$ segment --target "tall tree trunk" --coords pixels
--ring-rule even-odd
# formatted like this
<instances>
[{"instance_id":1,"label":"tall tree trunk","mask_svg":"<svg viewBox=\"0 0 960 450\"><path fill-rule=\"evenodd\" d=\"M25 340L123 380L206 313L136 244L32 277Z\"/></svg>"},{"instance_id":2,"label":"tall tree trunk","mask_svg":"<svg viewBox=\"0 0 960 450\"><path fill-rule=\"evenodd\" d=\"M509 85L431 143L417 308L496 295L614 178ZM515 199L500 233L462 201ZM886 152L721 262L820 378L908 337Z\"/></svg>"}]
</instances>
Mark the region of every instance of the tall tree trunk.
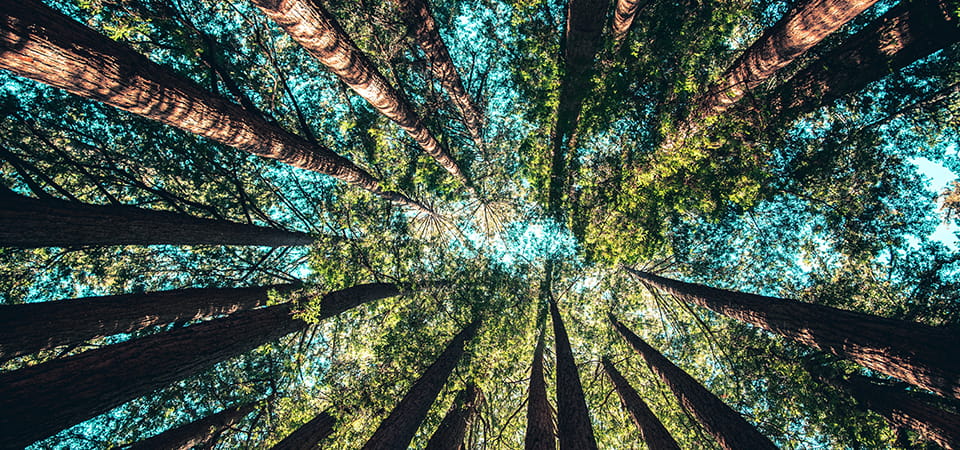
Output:
<instances>
[{"instance_id":1,"label":"tall tree trunk","mask_svg":"<svg viewBox=\"0 0 960 450\"><path fill-rule=\"evenodd\" d=\"M792 300L761 296L677 281L638 271L627 269L629 273L660 289L667 291L678 298L826 352L849 359L870 369L902 380L945 396L960 398L960 359L956 358L956 349L960 347L960 335L948 329L875 316Z\"/></svg>"},{"instance_id":2,"label":"tall tree trunk","mask_svg":"<svg viewBox=\"0 0 960 450\"><path fill-rule=\"evenodd\" d=\"M420 118L406 100L398 93L319 2L308 0L250 0L286 31L290 36L382 114L397 123L420 145L422 149L436 160L452 175L466 185L471 184L449 153L426 128Z\"/></svg>"},{"instance_id":3,"label":"tall tree trunk","mask_svg":"<svg viewBox=\"0 0 960 450\"><path fill-rule=\"evenodd\" d=\"M299 286L290 284L257 287L239 288L205 288L181 289L146 293L82 298L45 302L10 305L0 305L0 361L49 349L62 345L79 344L92 339L122 333L131 333L148 327L182 321L191 321L219 316L266 305L271 290L287 293Z\"/></svg>"},{"instance_id":4,"label":"tall tree trunk","mask_svg":"<svg viewBox=\"0 0 960 450\"><path fill-rule=\"evenodd\" d=\"M562 321L556 302L551 300L550 309L554 330L557 365L556 389L557 393L557 416L559 445L561 450L576 450L597 449L589 414L580 380L578 371L569 342L568 336Z\"/></svg>"},{"instance_id":5,"label":"tall tree trunk","mask_svg":"<svg viewBox=\"0 0 960 450\"><path fill-rule=\"evenodd\" d=\"M649 408L639 395L605 355L602 359L603 368L614 385L621 400L641 434L649 450L680 450L679 446L659 420Z\"/></svg>"},{"instance_id":6,"label":"tall tree trunk","mask_svg":"<svg viewBox=\"0 0 960 450\"><path fill-rule=\"evenodd\" d=\"M470 96L464 88L456 67L440 34L427 0L396 0L399 9L408 31L415 39L429 61L434 76L441 84L460 113L467 129L478 148L483 148L482 134L483 116Z\"/></svg>"},{"instance_id":7,"label":"tall tree trunk","mask_svg":"<svg viewBox=\"0 0 960 450\"><path fill-rule=\"evenodd\" d=\"M765 449L776 450L777 447L739 414L710 392L683 370L676 366L618 321L611 315L610 320L615 328L624 338L646 361L652 370L665 382L684 408L693 415L722 448L730 450L753 449Z\"/></svg>"},{"instance_id":8,"label":"tall tree trunk","mask_svg":"<svg viewBox=\"0 0 960 450\"><path fill-rule=\"evenodd\" d=\"M305 328L307 323L293 317L294 305L288 303L264 308L239 312L226 317L109 346L6 373L0 374L0 431L0 447L21 447L51 435L65 428L108 411L126 402L198 373L217 363L251 350L265 343ZM388 291L383 289L364 289L363 285L325 295L322 300L321 319L353 306L381 298ZM357 295L374 292L374 296Z\"/></svg>"},{"instance_id":9,"label":"tall tree trunk","mask_svg":"<svg viewBox=\"0 0 960 450\"><path fill-rule=\"evenodd\" d=\"M637 12L647 4L650 0L617 0L613 20L612 29L615 43L621 41L627 34L633 22Z\"/></svg>"},{"instance_id":10,"label":"tall tree trunk","mask_svg":"<svg viewBox=\"0 0 960 450\"><path fill-rule=\"evenodd\" d=\"M480 324L479 320L475 320L455 336L431 366L429 366L395 407L387 418L383 420L376 431L362 448L366 450L407 448L442 388L462 357L465 349L465 344L474 337Z\"/></svg>"},{"instance_id":11,"label":"tall tree trunk","mask_svg":"<svg viewBox=\"0 0 960 450\"><path fill-rule=\"evenodd\" d=\"M213 436L238 422L255 409L257 403L249 403L232 407L193 422L163 432L150 438L137 442L125 450L186 450L207 444Z\"/></svg>"},{"instance_id":12,"label":"tall tree trunk","mask_svg":"<svg viewBox=\"0 0 960 450\"><path fill-rule=\"evenodd\" d=\"M551 406L548 399L544 374L543 354L544 350L544 337L545 331L541 331L536 346L531 366L531 375L528 396L527 422L525 438L525 450L556 450L556 440L554 432L554 424Z\"/></svg>"},{"instance_id":13,"label":"tall tree trunk","mask_svg":"<svg viewBox=\"0 0 960 450\"><path fill-rule=\"evenodd\" d=\"M317 448L321 441L331 434L336 423L336 419L327 412L321 412L310 421L300 427L273 447L272 450L298 450L313 449Z\"/></svg>"},{"instance_id":14,"label":"tall tree trunk","mask_svg":"<svg viewBox=\"0 0 960 450\"><path fill-rule=\"evenodd\" d=\"M24 0L5 4L3 14L0 18L0 67L20 75L111 106L197 134L250 153L280 161L298 168L326 174L395 202L432 214L429 209L397 192L384 191L378 180L358 166L327 148L313 144L270 123L221 96L206 91L196 83L180 76L148 59L131 48L108 38L35 0Z\"/></svg>"},{"instance_id":15,"label":"tall tree trunk","mask_svg":"<svg viewBox=\"0 0 960 450\"><path fill-rule=\"evenodd\" d=\"M471 423L479 405L480 397L479 387L470 382L457 396L452 406L426 445L425 450L463 450L467 430Z\"/></svg>"}]
</instances>

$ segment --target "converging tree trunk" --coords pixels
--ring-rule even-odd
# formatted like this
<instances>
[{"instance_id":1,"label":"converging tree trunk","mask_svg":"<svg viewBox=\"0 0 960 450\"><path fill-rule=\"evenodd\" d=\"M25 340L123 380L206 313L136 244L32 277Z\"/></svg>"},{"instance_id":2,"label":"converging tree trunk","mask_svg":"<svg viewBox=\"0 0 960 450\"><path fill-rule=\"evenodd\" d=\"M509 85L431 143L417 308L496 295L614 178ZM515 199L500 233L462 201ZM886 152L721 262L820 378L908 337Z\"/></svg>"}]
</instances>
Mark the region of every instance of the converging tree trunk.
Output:
<instances>
[{"instance_id":1,"label":"converging tree trunk","mask_svg":"<svg viewBox=\"0 0 960 450\"><path fill-rule=\"evenodd\" d=\"M237 313L184 328L167 331L9 372L0 374L0 431L0 447L16 448L25 446L75 424L103 413L128 401L164 387L176 381L199 373L217 363L236 356L283 336L306 328L307 323L293 317L294 305L289 303ZM327 318L350 307L380 298L387 290L357 286L349 290L334 292L323 297L320 318ZM371 296L361 295L370 292L377 293ZM325 308L330 298L331 308Z\"/></svg>"},{"instance_id":2,"label":"converging tree trunk","mask_svg":"<svg viewBox=\"0 0 960 450\"><path fill-rule=\"evenodd\" d=\"M296 450L313 449L317 448L321 441L331 434L336 423L336 419L327 412L321 412L311 420L297 429L273 447L272 450Z\"/></svg>"},{"instance_id":3,"label":"converging tree trunk","mask_svg":"<svg viewBox=\"0 0 960 450\"><path fill-rule=\"evenodd\" d=\"M766 437L760 433L739 414L710 392L684 371L675 365L618 321L614 316L609 319L620 334L646 361L650 367L667 385L680 402L684 409L691 413L722 448L730 450L751 449L765 449L776 450L776 446Z\"/></svg>"},{"instance_id":4,"label":"converging tree trunk","mask_svg":"<svg viewBox=\"0 0 960 450\"><path fill-rule=\"evenodd\" d=\"M429 366L395 407L387 418L383 420L373 435L364 446L364 450L407 448L450 375L458 364L464 353L466 343L474 337L480 324L479 320L475 320L456 335L433 363Z\"/></svg>"},{"instance_id":5,"label":"converging tree trunk","mask_svg":"<svg viewBox=\"0 0 960 450\"><path fill-rule=\"evenodd\" d=\"M378 180L358 166L327 148L307 142L221 96L206 91L197 84L151 61L128 46L112 40L35 0L25 0L5 3L3 15L0 19L0 67L20 75L108 105L200 135L247 152L286 163L299 168L326 174L395 202L432 214L431 210L399 193L383 190Z\"/></svg>"},{"instance_id":6,"label":"converging tree trunk","mask_svg":"<svg viewBox=\"0 0 960 450\"><path fill-rule=\"evenodd\" d=\"M186 322L209 318L266 305L269 292L287 293L296 288L292 283L259 287L239 288L206 288L184 289L134 294L82 298L45 302L10 305L0 305L0 361L49 349L62 345L75 345L96 338L122 333L131 333L148 327L182 321Z\"/></svg>"},{"instance_id":7,"label":"converging tree trunk","mask_svg":"<svg viewBox=\"0 0 960 450\"><path fill-rule=\"evenodd\" d=\"M956 349L960 347L960 335L953 331L911 322L886 318L793 300L769 297L720 289L669 279L627 268L627 271L653 286L670 293L679 299L761 328L823 351L851 360L868 368L945 396L960 398L960 358L956 358Z\"/></svg>"},{"instance_id":8,"label":"converging tree trunk","mask_svg":"<svg viewBox=\"0 0 960 450\"><path fill-rule=\"evenodd\" d=\"M642 437L650 450L680 450L679 446L660 421L649 408L636 391L616 368L607 356L603 356L602 361L603 368L614 385L625 408L640 431Z\"/></svg>"},{"instance_id":9,"label":"converging tree trunk","mask_svg":"<svg viewBox=\"0 0 960 450\"><path fill-rule=\"evenodd\" d=\"M556 450L556 440L555 436L552 409L548 399L544 374L543 354L544 350L544 337L545 331L540 331L531 366L531 374L528 397L527 423L525 437L525 450Z\"/></svg>"},{"instance_id":10,"label":"converging tree trunk","mask_svg":"<svg viewBox=\"0 0 960 450\"><path fill-rule=\"evenodd\" d=\"M279 25L296 41L318 60L332 71L346 84L382 114L395 122L411 136L425 152L434 158L452 175L466 185L471 184L450 154L425 127L421 119L409 104L386 79L319 2L308 0L251 0L254 4Z\"/></svg>"},{"instance_id":11,"label":"converging tree trunk","mask_svg":"<svg viewBox=\"0 0 960 450\"><path fill-rule=\"evenodd\" d=\"M426 445L425 450L460 450L464 448L464 440L468 429L473 420L478 408L481 394L479 388L474 383L468 383L466 387L457 395L452 406Z\"/></svg>"},{"instance_id":12,"label":"converging tree trunk","mask_svg":"<svg viewBox=\"0 0 960 450\"><path fill-rule=\"evenodd\" d=\"M163 432L150 438L137 442L125 450L186 450L210 444L213 437L240 421L256 408L256 403L249 403L232 407L193 422Z\"/></svg>"},{"instance_id":13,"label":"converging tree trunk","mask_svg":"<svg viewBox=\"0 0 960 450\"><path fill-rule=\"evenodd\" d=\"M615 43L619 42L627 35L637 13L641 9L648 3L648 0L617 0L614 13L612 28Z\"/></svg>"},{"instance_id":14,"label":"converging tree trunk","mask_svg":"<svg viewBox=\"0 0 960 450\"><path fill-rule=\"evenodd\" d=\"M557 363L556 389L557 393L557 423L560 450L577 450L596 449L597 446L578 371L569 342L568 336L555 301L551 301L550 308L554 331Z\"/></svg>"}]
</instances>

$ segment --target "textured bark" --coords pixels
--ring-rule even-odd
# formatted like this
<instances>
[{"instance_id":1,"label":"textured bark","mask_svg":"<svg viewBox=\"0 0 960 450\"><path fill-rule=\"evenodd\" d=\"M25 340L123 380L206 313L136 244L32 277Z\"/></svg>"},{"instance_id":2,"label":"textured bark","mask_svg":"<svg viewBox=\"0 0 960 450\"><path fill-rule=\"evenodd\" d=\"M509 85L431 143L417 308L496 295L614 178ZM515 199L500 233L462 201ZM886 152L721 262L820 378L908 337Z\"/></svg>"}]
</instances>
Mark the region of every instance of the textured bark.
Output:
<instances>
[{"instance_id":1,"label":"textured bark","mask_svg":"<svg viewBox=\"0 0 960 450\"><path fill-rule=\"evenodd\" d=\"M625 408L640 431L642 437L650 450L680 450L679 446L663 425L638 394L607 357L602 357L602 364L604 369L614 386Z\"/></svg>"},{"instance_id":2,"label":"textured bark","mask_svg":"<svg viewBox=\"0 0 960 450\"><path fill-rule=\"evenodd\" d=\"M425 450L460 450L464 448L464 441L467 430L473 420L479 406L480 392L475 384L470 383L459 393L450 409L426 445Z\"/></svg>"},{"instance_id":3,"label":"textured bark","mask_svg":"<svg viewBox=\"0 0 960 450\"><path fill-rule=\"evenodd\" d=\"M483 148L482 136L483 116L470 96L464 88L456 67L440 34L427 0L395 0L408 30L423 51L429 62L433 75L441 84L460 113L466 127L478 148Z\"/></svg>"},{"instance_id":4,"label":"textured bark","mask_svg":"<svg viewBox=\"0 0 960 450\"><path fill-rule=\"evenodd\" d=\"M251 0L254 4L279 25L296 41L324 65L337 75L340 79L382 114L395 122L411 136L425 152L434 158L451 174L468 186L467 178L449 153L426 128L421 119L403 97L389 83L368 58L355 44L325 8L317 2L310 0Z\"/></svg>"},{"instance_id":5,"label":"textured bark","mask_svg":"<svg viewBox=\"0 0 960 450\"><path fill-rule=\"evenodd\" d=\"M326 412L322 412L310 421L299 428L273 447L272 450L300 450L313 449L317 448L321 441L331 434L336 423L336 419L331 415Z\"/></svg>"},{"instance_id":6,"label":"textured bark","mask_svg":"<svg viewBox=\"0 0 960 450\"><path fill-rule=\"evenodd\" d=\"M111 106L197 134L250 153L277 160L299 168L326 174L412 208L430 211L422 205L398 193L383 191L378 180L361 168L327 148L313 144L270 123L221 96L206 91L197 84L151 61L131 48L108 38L35 0L5 2L0 21L0 67L20 75Z\"/></svg>"},{"instance_id":7,"label":"textured bark","mask_svg":"<svg viewBox=\"0 0 960 450\"><path fill-rule=\"evenodd\" d=\"M11 305L0 305L0 361L64 345L79 344L92 339L122 333L131 333L148 327L182 321L186 322L209 318L266 305L269 291L289 292L298 286L285 284L259 287L182 289L136 294L80 298L46 302Z\"/></svg>"},{"instance_id":8,"label":"textured bark","mask_svg":"<svg viewBox=\"0 0 960 450\"><path fill-rule=\"evenodd\" d=\"M612 28L615 42L622 40L627 34L633 22L637 12L647 4L649 0L617 0L613 20Z\"/></svg>"},{"instance_id":9,"label":"textured bark","mask_svg":"<svg viewBox=\"0 0 960 450\"><path fill-rule=\"evenodd\" d=\"M792 300L768 297L720 289L668 279L651 274L627 269L631 273L650 284L668 292L680 299L835 355L849 359L868 368L945 396L960 398L960 359L956 358L956 349L960 347L960 335L948 329L875 316Z\"/></svg>"},{"instance_id":10,"label":"textured bark","mask_svg":"<svg viewBox=\"0 0 960 450\"><path fill-rule=\"evenodd\" d=\"M714 437L722 448L730 450L753 449L769 449L773 450L777 448L769 439L760 433L739 414L710 392L683 370L676 366L613 317L610 317L613 326L636 351L641 354L651 368L667 385L677 398L684 409L691 413L710 435Z\"/></svg>"},{"instance_id":11,"label":"textured bark","mask_svg":"<svg viewBox=\"0 0 960 450\"><path fill-rule=\"evenodd\" d=\"M379 449L394 449L407 448L436 398L452 372L459 362L464 352L466 343L475 336L480 321L474 321L457 334L450 342L434 363L429 366L395 407L387 418L383 420L376 431L362 448L366 450Z\"/></svg>"},{"instance_id":12,"label":"textured bark","mask_svg":"<svg viewBox=\"0 0 960 450\"><path fill-rule=\"evenodd\" d=\"M557 378L556 382L557 400L557 423L560 450L576 450L597 449L596 442L578 371L569 342L568 336L562 321L556 302L551 301L550 309L555 338L555 347L557 362Z\"/></svg>"},{"instance_id":13,"label":"textured bark","mask_svg":"<svg viewBox=\"0 0 960 450\"><path fill-rule=\"evenodd\" d=\"M525 438L525 450L553 450L557 448L553 422L552 409L547 396L544 374L543 354L544 348L544 332L540 333L534 353L531 368L531 374L528 397L527 424Z\"/></svg>"},{"instance_id":14,"label":"textured bark","mask_svg":"<svg viewBox=\"0 0 960 450\"><path fill-rule=\"evenodd\" d=\"M233 425L245 417L256 408L255 402L228 408L220 412L170 430L165 431L153 437L137 442L125 450L188 450L197 446L208 444L212 437L223 430Z\"/></svg>"},{"instance_id":15,"label":"textured bark","mask_svg":"<svg viewBox=\"0 0 960 450\"><path fill-rule=\"evenodd\" d=\"M239 312L229 316L174 330L160 333L28 367L0 375L0 448L24 446L107 411L128 401L164 387L176 381L199 373L215 364L253 349L265 343L306 328L306 322L293 318L293 304L282 304L264 308ZM330 311L343 310L345 303L338 293L330 293L322 299L335 298L338 306ZM381 297L367 298L351 295L353 306ZM331 316L322 312L321 319Z\"/></svg>"}]
</instances>

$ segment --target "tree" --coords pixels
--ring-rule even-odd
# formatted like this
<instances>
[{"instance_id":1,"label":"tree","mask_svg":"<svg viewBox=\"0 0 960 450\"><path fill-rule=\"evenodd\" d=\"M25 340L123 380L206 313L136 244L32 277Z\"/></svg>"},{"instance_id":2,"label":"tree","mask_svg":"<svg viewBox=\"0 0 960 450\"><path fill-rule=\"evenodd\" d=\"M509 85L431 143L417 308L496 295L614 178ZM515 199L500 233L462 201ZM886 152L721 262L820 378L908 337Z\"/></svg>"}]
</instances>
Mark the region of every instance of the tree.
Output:
<instances>
[{"instance_id":1,"label":"tree","mask_svg":"<svg viewBox=\"0 0 960 450\"><path fill-rule=\"evenodd\" d=\"M427 444L425 450L459 450L464 448L464 440L468 429L477 413L482 394L474 383L469 383L457 395L452 406L437 429L433 434Z\"/></svg>"},{"instance_id":2,"label":"tree","mask_svg":"<svg viewBox=\"0 0 960 450\"><path fill-rule=\"evenodd\" d=\"M664 381L680 402L684 409L691 413L722 448L730 450L750 448L755 449L773 449L777 448L769 439L761 434L739 414L728 406L689 375L671 362L618 321L615 317L610 316L611 323L620 335L645 359L652 371Z\"/></svg>"},{"instance_id":3,"label":"tree","mask_svg":"<svg viewBox=\"0 0 960 450\"><path fill-rule=\"evenodd\" d=\"M135 443L128 447L129 450L149 450L153 449L174 450L188 450L194 447L208 445L215 442L215 437L249 414L257 407L257 403L247 403L228 408L203 418L163 432L152 437Z\"/></svg>"},{"instance_id":4,"label":"tree","mask_svg":"<svg viewBox=\"0 0 960 450\"><path fill-rule=\"evenodd\" d=\"M629 31L636 15L648 2L644 0L617 0L614 13L612 28L615 42L622 41Z\"/></svg>"},{"instance_id":5,"label":"tree","mask_svg":"<svg viewBox=\"0 0 960 450\"><path fill-rule=\"evenodd\" d=\"M885 318L808 303L725 290L673 280L627 268L629 273L685 302L692 303L796 341L850 360L869 368L945 396L960 398L960 364L953 355L960 338L953 330L899 320Z\"/></svg>"},{"instance_id":6,"label":"tree","mask_svg":"<svg viewBox=\"0 0 960 450\"><path fill-rule=\"evenodd\" d=\"M625 408L640 431L647 446L652 450L680 450L679 446L663 425L620 372L616 368L609 358L604 356L601 361L604 370L614 386Z\"/></svg>"},{"instance_id":7,"label":"tree","mask_svg":"<svg viewBox=\"0 0 960 450\"><path fill-rule=\"evenodd\" d=\"M332 432L337 420L330 414L326 412L321 412L308 422L286 437L272 448L274 450L297 450L315 448Z\"/></svg>"},{"instance_id":8,"label":"tree","mask_svg":"<svg viewBox=\"0 0 960 450\"><path fill-rule=\"evenodd\" d=\"M544 330L540 330L531 365L527 404L527 414L525 440L525 449L530 450L556 450L556 440L554 430L554 421L551 407L547 394L544 373L543 355L544 347Z\"/></svg>"},{"instance_id":9,"label":"tree","mask_svg":"<svg viewBox=\"0 0 960 450\"><path fill-rule=\"evenodd\" d=\"M570 345L568 336L560 315L556 302L550 302L550 311L554 330L557 364L556 388L557 394L557 424L559 445L561 449L584 449L597 448L592 426L577 368Z\"/></svg>"}]
</instances>

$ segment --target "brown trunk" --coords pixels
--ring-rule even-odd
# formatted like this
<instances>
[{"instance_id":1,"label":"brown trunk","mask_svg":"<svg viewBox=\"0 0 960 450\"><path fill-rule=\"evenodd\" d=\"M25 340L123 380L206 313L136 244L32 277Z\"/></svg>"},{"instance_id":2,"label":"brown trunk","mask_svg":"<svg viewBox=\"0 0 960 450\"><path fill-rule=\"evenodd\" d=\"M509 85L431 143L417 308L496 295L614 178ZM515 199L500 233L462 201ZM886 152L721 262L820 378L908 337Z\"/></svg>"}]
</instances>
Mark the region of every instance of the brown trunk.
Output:
<instances>
[{"instance_id":1,"label":"brown trunk","mask_svg":"<svg viewBox=\"0 0 960 450\"><path fill-rule=\"evenodd\" d=\"M331 434L336 423L336 419L331 415L325 412L321 412L310 421L303 425L272 448L272 450L298 450L313 449L317 448L321 441Z\"/></svg>"},{"instance_id":2,"label":"brown trunk","mask_svg":"<svg viewBox=\"0 0 960 450\"><path fill-rule=\"evenodd\" d=\"M458 364L464 352L466 343L474 337L480 324L478 319L467 326L453 338L434 363L429 366L395 407L387 418L383 420L376 431L362 448L367 450L376 449L394 449L407 448L453 370Z\"/></svg>"},{"instance_id":3,"label":"brown trunk","mask_svg":"<svg viewBox=\"0 0 960 450\"><path fill-rule=\"evenodd\" d=\"M284 29L290 36L382 114L400 125L421 147L450 173L466 185L470 185L467 178L445 148L441 145L425 127L421 119L409 104L390 84L320 3L312 0L252 0L262 11Z\"/></svg>"},{"instance_id":4,"label":"brown trunk","mask_svg":"<svg viewBox=\"0 0 960 450\"><path fill-rule=\"evenodd\" d=\"M0 19L0 67L20 75L111 106L197 134L250 153L280 161L299 168L329 175L415 209L424 210L424 206L396 192L384 192L377 179L361 168L327 148L307 142L218 95L204 91L197 83L181 77L141 55L126 45L114 41L35 0L26 0L6 3Z\"/></svg>"},{"instance_id":5,"label":"brown trunk","mask_svg":"<svg viewBox=\"0 0 960 450\"><path fill-rule=\"evenodd\" d=\"M460 450L464 448L464 441L468 427L470 426L476 413L480 398L480 392L475 384L470 383L458 395L450 409L426 445L425 450Z\"/></svg>"},{"instance_id":6,"label":"brown trunk","mask_svg":"<svg viewBox=\"0 0 960 450\"><path fill-rule=\"evenodd\" d=\"M556 450L556 442L552 412L552 408L548 400L544 375L543 353L544 349L544 331L541 331L533 357L528 397L527 424L525 438L525 450Z\"/></svg>"},{"instance_id":7,"label":"brown trunk","mask_svg":"<svg viewBox=\"0 0 960 450\"><path fill-rule=\"evenodd\" d=\"M870 369L902 380L945 396L960 398L960 359L956 358L956 349L960 347L960 336L949 330L906 321L896 320L786 299L774 298L720 289L668 279L647 273L626 269L631 273L648 283L672 294L678 298L813 347L853 361Z\"/></svg>"},{"instance_id":8,"label":"brown trunk","mask_svg":"<svg viewBox=\"0 0 960 450\"><path fill-rule=\"evenodd\" d=\"M663 425L638 394L607 357L602 357L603 368L614 385L625 408L640 431L642 437L650 450L680 450L679 446Z\"/></svg>"},{"instance_id":9,"label":"brown trunk","mask_svg":"<svg viewBox=\"0 0 960 450\"><path fill-rule=\"evenodd\" d=\"M426 0L395 0L398 6L409 33L413 36L429 61L434 77L439 81L462 116L466 127L478 148L482 148L482 115L469 95L464 88L456 67L452 61L447 48L442 38Z\"/></svg>"},{"instance_id":10,"label":"brown trunk","mask_svg":"<svg viewBox=\"0 0 960 450\"><path fill-rule=\"evenodd\" d=\"M239 312L226 317L113 345L9 372L0 375L0 431L0 447L22 447L82 421L103 413L126 402L198 373L217 363L251 350L265 343L305 328L307 323L293 317L293 304L282 304L264 308ZM353 306L379 298L353 297ZM330 298L340 299L335 292L324 297L323 304ZM343 310L344 304L339 301L340 306L331 310ZM322 312L321 319L330 316Z\"/></svg>"},{"instance_id":11,"label":"brown trunk","mask_svg":"<svg viewBox=\"0 0 960 450\"><path fill-rule=\"evenodd\" d=\"M555 338L555 348L557 363L556 389L557 393L557 418L559 445L561 450L576 450L597 449L595 438L578 371L569 342L568 336L562 321L556 302L551 301L550 309Z\"/></svg>"},{"instance_id":12,"label":"brown trunk","mask_svg":"<svg viewBox=\"0 0 960 450\"><path fill-rule=\"evenodd\" d=\"M613 20L612 28L615 42L621 41L627 34L633 22L637 12L647 4L649 0L617 0Z\"/></svg>"},{"instance_id":13,"label":"brown trunk","mask_svg":"<svg viewBox=\"0 0 960 450\"><path fill-rule=\"evenodd\" d=\"M255 402L232 407L194 422L189 423L176 428L165 431L157 435L133 444L125 450L186 450L208 444L212 437L246 417L256 406Z\"/></svg>"},{"instance_id":14,"label":"brown trunk","mask_svg":"<svg viewBox=\"0 0 960 450\"><path fill-rule=\"evenodd\" d=\"M148 327L181 321L187 322L229 314L266 305L269 291L290 292L297 285L285 284L259 287L182 289L147 293L83 298L13 305L0 305L0 361L49 349L62 345L74 345L93 339L121 333L131 333Z\"/></svg>"},{"instance_id":15,"label":"brown trunk","mask_svg":"<svg viewBox=\"0 0 960 450\"><path fill-rule=\"evenodd\" d=\"M676 366L613 317L611 315L610 319L614 327L635 350L642 355L650 367L667 385L679 401L683 408L692 414L722 448L730 450L753 449L767 449L776 450L776 446L766 437L760 433L739 414L706 389L697 381L680 368Z\"/></svg>"}]
</instances>

